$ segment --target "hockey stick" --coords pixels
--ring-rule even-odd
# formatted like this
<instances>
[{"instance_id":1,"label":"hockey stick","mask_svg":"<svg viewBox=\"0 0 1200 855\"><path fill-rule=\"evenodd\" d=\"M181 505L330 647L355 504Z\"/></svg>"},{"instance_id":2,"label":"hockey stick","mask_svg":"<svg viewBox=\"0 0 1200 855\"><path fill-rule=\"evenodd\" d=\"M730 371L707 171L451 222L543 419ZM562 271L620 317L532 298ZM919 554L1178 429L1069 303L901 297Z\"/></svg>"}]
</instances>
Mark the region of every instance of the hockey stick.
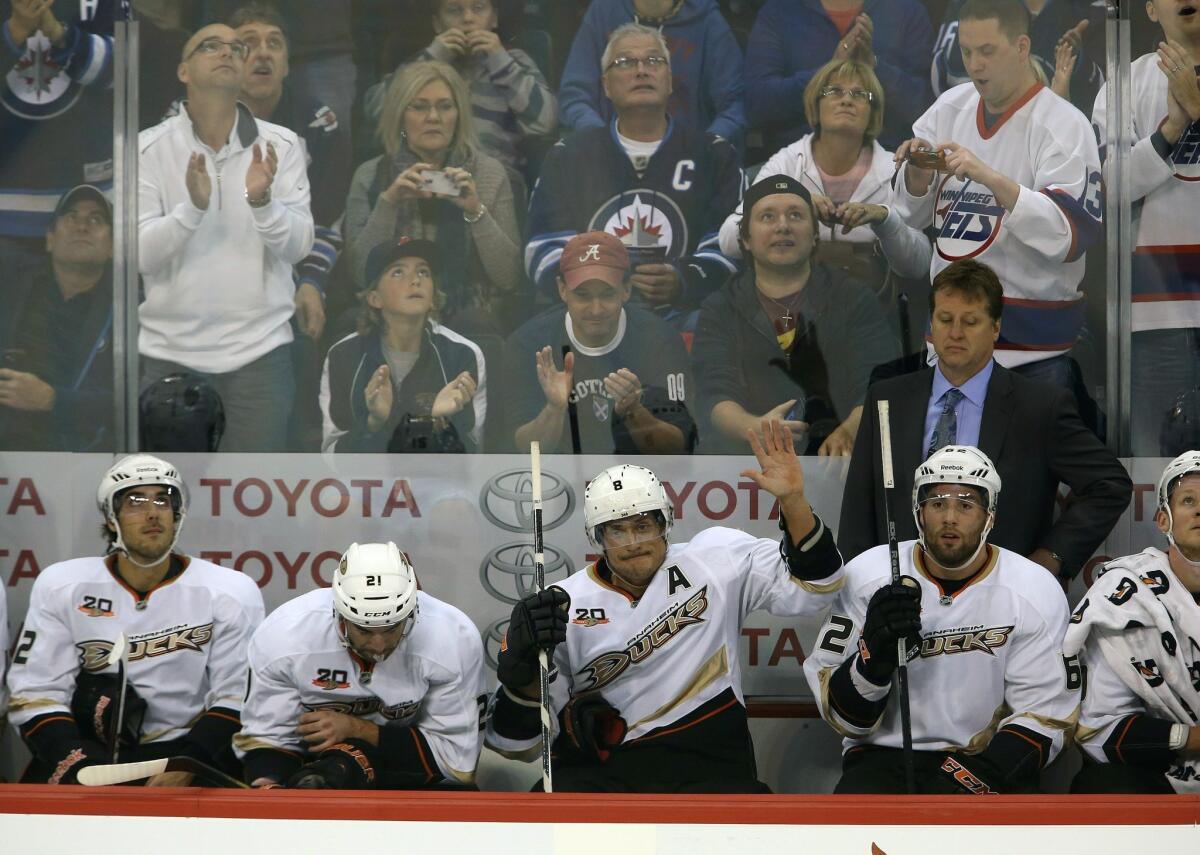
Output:
<instances>
[{"instance_id":1,"label":"hockey stick","mask_svg":"<svg viewBox=\"0 0 1200 855\"><path fill-rule=\"evenodd\" d=\"M139 762L89 766L80 770L77 776L78 783L87 786L102 786L115 785L148 778L167 772L190 772L200 781L213 786L228 788L248 788L247 784L219 770L191 757L180 756Z\"/></svg>"},{"instance_id":2,"label":"hockey stick","mask_svg":"<svg viewBox=\"0 0 1200 855\"><path fill-rule=\"evenodd\" d=\"M545 590L543 527L543 511L541 482L540 443L532 440L530 447L532 490L535 581L536 589L539 593ZM539 649L539 663L542 777L544 792L553 793L552 774L550 756L551 739L550 720L549 659L546 649Z\"/></svg>"},{"instance_id":3,"label":"hockey stick","mask_svg":"<svg viewBox=\"0 0 1200 855\"><path fill-rule=\"evenodd\" d=\"M119 760L119 749L120 735L122 730L127 690L127 674L129 647L127 636L122 631L116 639L108 657L107 664L117 666L118 672L117 677L119 685L117 706L111 730L108 736L108 753L111 763L116 764Z\"/></svg>"},{"instance_id":4,"label":"hockey stick","mask_svg":"<svg viewBox=\"0 0 1200 855\"><path fill-rule=\"evenodd\" d=\"M898 547L895 524L890 515L890 503L895 486L890 429L889 400L879 400L877 404L879 423L883 484L885 492L884 501L885 519L887 530L892 584L901 582ZM907 646L905 637L897 640L897 661L898 701L900 709L904 766L907 792L915 795L915 780L907 664Z\"/></svg>"}]
</instances>

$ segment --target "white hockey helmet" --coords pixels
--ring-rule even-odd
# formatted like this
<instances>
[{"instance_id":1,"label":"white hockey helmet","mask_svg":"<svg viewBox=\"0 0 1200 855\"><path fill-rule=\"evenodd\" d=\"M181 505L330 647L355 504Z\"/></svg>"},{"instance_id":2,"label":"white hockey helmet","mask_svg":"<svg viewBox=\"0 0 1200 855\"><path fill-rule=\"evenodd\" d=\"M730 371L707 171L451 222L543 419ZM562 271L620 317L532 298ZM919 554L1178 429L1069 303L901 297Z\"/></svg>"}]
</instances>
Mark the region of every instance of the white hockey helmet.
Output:
<instances>
[{"instance_id":1,"label":"white hockey helmet","mask_svg":"<svg viewBox=\"0 0 1200 855\"><path fill-rule=\"evenodd\" d=\"M159 485L167 487L170 494L174 513L174 536L167 552L173 550L179 538L188 507L188 490L177 469L167 461L147 454L133 454L125 457L115 463L103 476L97 490L97 500L99 508L106 521L113 526L115 538L111 551L125 552L128 557L117 515L119 507L119 494L134 487L150 485Z\"/></svg>"},{"instance_id":2,"label":"white hockey helmet","mask_svg":"<svg viewBox=\"0 0 1200 855\"><path fill-rule=\"evenodd\" d=\"M1169 502L1171 493L1178 480L1187 474L1200 473L1200 451L1193 450L1184 453L1172 460L1164 469L1157 486L1157 496L1158 508L1162 509L1167 515L1168 525L1166 535L1171 546L1175 546L1173 531L1173 517ZM1193 562L1185 557L1183 558L1194 565L1200 566L1199 562Z\"/></svg>"},{"instance_id":3,"label":"white hockey helmet","mask_svg":"<svg viewBox=\"0 0 1200 855\"><path fill-rule=\"evenodd\" d=\"M673 523L673 506L662 483L651 470L638 465L622 464L605 469L589 482L584 493L584 517L586 534L593 546L603 549L597 530L601 524L645 513L658 512L662 514L664 525L662 536L667 538Z\"/></svg>"},{"instance_id":4,"label":"white hockey helmet","mask_svg":"<svg viewBox=\"0 0 1200 855\"><path fill-rule=\"evenodd\" d=\"M924 462L917 467L914 478L912 494L912 510L922 548L926 548L920 510L925 488L938 484L964 484L980 488L984 492L988 518L981 536L979 547L966 563L970 564L982 548L993 525L1001 486L1001 480L990 458L976 447L961 445L948 445L936 451Z\"/></svg>"},{"instance_id":5,"label":"white hockey helmet","mask_svg":"<svg viewBox=\"0 0 1200 855\"><path fill-rule=\"evenodd\" d=\"M417 608L417 580L412 566L393 542L381 543L352 543L344 554L333 577L332 588L335 611L344 620L359 627L369 628L392 627L415 615Z\"/></svg>"}]
</instances>

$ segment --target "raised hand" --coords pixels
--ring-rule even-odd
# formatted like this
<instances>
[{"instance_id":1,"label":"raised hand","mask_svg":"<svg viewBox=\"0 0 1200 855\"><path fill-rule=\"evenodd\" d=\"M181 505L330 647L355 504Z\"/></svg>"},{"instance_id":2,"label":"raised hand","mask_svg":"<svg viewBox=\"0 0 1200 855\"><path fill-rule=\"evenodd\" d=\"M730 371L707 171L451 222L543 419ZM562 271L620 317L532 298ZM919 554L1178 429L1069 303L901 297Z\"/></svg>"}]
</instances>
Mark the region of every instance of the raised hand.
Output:
<instances>
[{"instance_id":1,"label":"raised hand","mask_svg":"<svg viewBox=\"0 0 1200 855\"><path fill-rule=\"evenodd\" d=\"M624 417L631 410L641 403L644 390L638 377L630 369L622 368L615 372L611 373L604 378L605 389L614 401L614 409L617 415Z\"/></svg>"},{"instance_id":2,"label":"raised hand","mask_svg":"<svg viewBox=\"0 0 1200 855\"><path fill-rule=\"evenodd\" d=\"M650 304L655 306L670 304L677 299L682 292L682 284L677 270L673 265L666 263L649 263L636 266L630 280L632 285Z\"/></svg>"},{"instance_id":3,"label":"raised hand","mask_svg":"<svg viewBox=\"0 0 1200 855\"><path fill-rule=\"evenodd\" d=\"M394 205L406 198L421 199L428 199L433 197L433 193L425 188L420 172L424 170L436 170L434 166L423 162L413 164L397 176L388 187L379 195Z\"/></svg>"},{"instance_id":4,"label":"raised hand","mask_svg":"<svg viewBox=\"0 0 1200 855\"><path fill-rule=\"evenodd\" d=\"M563 357L563 370L556 369L552 349L547 345L535 354L537 377L549 406L558 410L565 410L568 404L573 380L574 354L568 351Z\"/></svg>"},{"instance_id":5,"label":"raised hand","mask_svg":"<svg viewBox=\"0 0 1200 855\"><path fill-rule=\"evenodd\" d=\"M474 56L482 57L499 52L503 48L498 35L494 31L482 29L468 34L466 38L466 47Z\"/></svg>"},{"instance_id":6,"label":"raised hand","mask_svg":"<svg viewBox=\"0 0 1200 855\"><path fill-rule=\"evenodd\" d=\"M390 369L385 363L377 369L369 380L364 393L365 402L368 410L368 428L373 432L382 428L390 418L394 400L394 391L390 376Z\"/></svg>"},{"instance_id":7,"label":"raised hand","mask_svg":"<svg viewBox=\"0 0 1200 855\"><path fill-rule=\"evenodd\" d=\"M445 197L453 204L463 210L465 215L473 219L479 215L482 203L478 195L476 184L472 174L464 169L456 167L446 167L444 171L445 175L455 182L459 189L459 197L451 196Z\"/></svg>"},{"instance_id":8,"label":"raised hand","mask_svg":"<svg viewBox=\"0 0 1200 855\"><path fill-rule=\"evenodd\" d=\"M466 34L459 28L455 27L451 27L436 36L433 43L439 44L447 51L456 56L461 56L468 50Z\"/></svg>"},{"instance_id":9,"label":"raised hand","mask_svg":"<svg viewBox=\"0 0 1200 855\"><path fill-rule=\"evenodd\" d=\"M461 411L473 398L477 390L475 380L468 371L463 371L446 385L437 395L432 405L431 414L436 418L447 418Z\"/></svg>"},{"instance_id":10,"label":"raised hand","mask_svg":"<svg viewBox=\"0 0 1200 855\"><path fill-rule=\"evenodd\" d=\"M255 143L252 152L252 161L247 170L245 182L246 195L249 200L261 200L268 194L277 170L278 158L273 143L267 142L265 157L259 144Z\"/></svg>"},{"instance_id":11,"label":"raised hand","mask_svg":"<svg viewBox=\"0 0 1200 855\"><path fill-rule=\"evenodd\" d=\"M188 161L185 179L186 186L193 205L198 209L207 210L210 202L212 189L212 180L207 170L206 163L206 156L202 153L193 153Z\"/></svg>"},{"instance_id":12,"label":"raised hand","mask_svg":"<svg viewBox=\"0 0 1200 855\"><path fill-rule=\"evenodd\" d=\"M754 429L746 432L760 470L747 469L740 473L742 477L748 478L780 500L804 495L804 476L799 459L796 455L791 433L781 421L764 419L761 426L762 440Z\"/></svg>"}]
</instances>

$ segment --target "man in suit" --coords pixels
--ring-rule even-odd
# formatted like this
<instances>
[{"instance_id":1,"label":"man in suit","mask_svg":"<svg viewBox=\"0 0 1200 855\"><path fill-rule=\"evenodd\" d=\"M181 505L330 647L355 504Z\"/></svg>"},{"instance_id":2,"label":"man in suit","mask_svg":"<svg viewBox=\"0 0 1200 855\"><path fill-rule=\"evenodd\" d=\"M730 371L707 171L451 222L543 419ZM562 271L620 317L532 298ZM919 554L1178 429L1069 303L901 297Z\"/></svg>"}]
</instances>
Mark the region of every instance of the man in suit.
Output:
<instances>
[{"instance_id":1,"label":"man in suit","mask_svg":"<svg viewBox=\"0 0 1200 855\"><path fill-rule=\"evenodd\" d=\"M1022 497L999 510L990 541L1025 556L1065 579L1075 576L1101 543L1130 501L1133 484L1123 466L1081 421L1071 392L1060 387L1019 375L993 362L993 350L1000 333L1003 290L995 273L984 264L968 259L950 264L935 277L930 294L931 338L939 362L930 368L877 383L869 389L845 487L838 534L839 546L846 561L887 539L882 490L877 401L889 400L896 497L910 496L913 470L933 451L951 443L980 447L995 463L1008 494ZM903 498L889 507L899 541L916 537L915 523ZM1072 499L1055 521L1054 506L1060 481L1072 489Z\"/></svg>"}]
</instances>

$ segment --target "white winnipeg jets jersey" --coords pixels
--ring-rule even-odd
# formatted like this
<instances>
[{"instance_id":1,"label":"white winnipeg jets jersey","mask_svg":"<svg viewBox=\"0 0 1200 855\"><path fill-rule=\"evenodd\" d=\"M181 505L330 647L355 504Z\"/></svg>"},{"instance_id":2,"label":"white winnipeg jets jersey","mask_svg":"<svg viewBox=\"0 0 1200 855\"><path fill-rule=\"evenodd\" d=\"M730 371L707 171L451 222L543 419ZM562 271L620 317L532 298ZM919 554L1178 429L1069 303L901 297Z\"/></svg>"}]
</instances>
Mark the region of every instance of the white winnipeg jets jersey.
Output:
<instances>
[{"instance_id":1,"label":"white winnipeg jets jersey","mask_svg":"<svg viewBox=\"0 0 1200 855\"><path fill-rule=\"evenodd\" d=\"M918 750L964 749L972 754L985 748L998 729L1013 722L1047 737L1053 747L1045 765L1058 753L1076 712L1080 692L1069 689L1061 649L1070 610L1061 589L1049 571L1012 552L989 544L989 561L969 585L948 596L926 570L915 540L899 544L900 572L916 579L921 587L921 652L907 664L913 745ZM891 580L888 546L880 545L858 556L846 566L847 581L819 635L816 649L804 664L805 675L825 720L844 737L843 750L862 744L902 747L899 707L891 697L879 722L872 728L862 728L840 717L830 704L829 683L836 669L855 654L870 597Z\"/></svg>"},{"instance_id":2,"label":"white winnipeg jets jersey","mask_svg":"<svg viewBox=\"0 0 1200 855\"><path fill-rule=\"evenodd\" d=\"M973 84L966 83L946 91L913 125L913 135L934 145L954 141L969 150L985 164L1022 186L1014 209L1008 212L985 185L939 173L924 196L915 197L907 190L904 168L899 171L895 187L895 206L903 219L918 230L932 227L936 233L930 279L955 260L971 257L994 268L1004 288L1003 322L995 356L1007 368L1065 353L1075 343L1084 317L1084 302L1078 287L1084 272L1084 251L1100 237L1102 212L1100 163L1095 136L1081 111L1038 83L988 130L984 123L984 105Z\"/></svg>"},{"instance_id":3,"label":"white winnipeg jets jersey","mask_svg":"<svg viewBox=\"0 0 1200 855\"><path fill-rule=\"evenodd\" d=\"M734 529L713 526L689 542L670 545L665 560L639 601L599 577L595 563L557 584L571 596L570 618L564 643L557 645L553 662L559 674L551 684L552 706L559 711L573 694L597 691L620 712L628 726L626 743L682 718L729 688L743 704L739 652L741 622L751 612L761 609L783 616L816 616L826 611L844 580L841 566L828 577L808 583L792 576L781 557L777 540L756 538ZM506 755L523 756L538 740L512 741L488 728L488 743ZM557 717L551 727L557 734Z\"/></svg>"},{"instance_id":4,"label":"white winnipeg jets jersey","mask_svg":"<svg viewBox=\"0 0 1200 855\"><path fill-rule=\"evenodd\" d=\"M1168 83L1159 66L1156 52L1140 57L1131 64L1131 112L1133 145L1129 154L1133 223L1136 241L1132 273L1132 329L1136 332L1156 329L1200 327L1200 122L1193 122L1178 140L1166 161L1154 147L1151 138L1168 116ZM1107 110L1107 86L1098 92L1093 113L1093 124L1100 139L1106 138Z\"/></svg>"},{"instance_id":5,"label":"white winnipeg jets jersey","mask_svg":"<svg viewBox=\"0 0 1200 855\"><path fill-rule=\"evenodd\" d=\"M73 559L46 567L35 580L25 621L18 637L9 677L11 722L18 726L49 712L68 712L80 669L115 676L117 668L106 663L116 637L124 631L130 646L127 680L147 705L140 741L145 743L184 737L199 714L213 706L240 711L245 687L246 650L251 634L264 618L264 604L256 583L242 573L196 558L181 556L186 568L141 598L115 573L116 556Z\"/></svg>"},{"instance_id":6,"label":"white winnipeg jets jersey","mask_svg":"<svg viewBox=\"0 0 1200 855\"><path fill-rule=\"evenodd\" d=\"M431 747L442 778L463 782L472 782L480 752L481 709L486 702L482 641L476 627L460 610L420 591L418 595L418 616L408 636L388 658L374 665L365 681L359 659L340 643L331 589L318 589L293 599L276 609L255 633L250 645L250 687L242 718L243 728L233 741L239 758L252 749L268 747L302 753L306 748L296 729L303 712L326 709L358 716L380 725L393 724L418 728Z\"/></svg>"}]
</instances>

